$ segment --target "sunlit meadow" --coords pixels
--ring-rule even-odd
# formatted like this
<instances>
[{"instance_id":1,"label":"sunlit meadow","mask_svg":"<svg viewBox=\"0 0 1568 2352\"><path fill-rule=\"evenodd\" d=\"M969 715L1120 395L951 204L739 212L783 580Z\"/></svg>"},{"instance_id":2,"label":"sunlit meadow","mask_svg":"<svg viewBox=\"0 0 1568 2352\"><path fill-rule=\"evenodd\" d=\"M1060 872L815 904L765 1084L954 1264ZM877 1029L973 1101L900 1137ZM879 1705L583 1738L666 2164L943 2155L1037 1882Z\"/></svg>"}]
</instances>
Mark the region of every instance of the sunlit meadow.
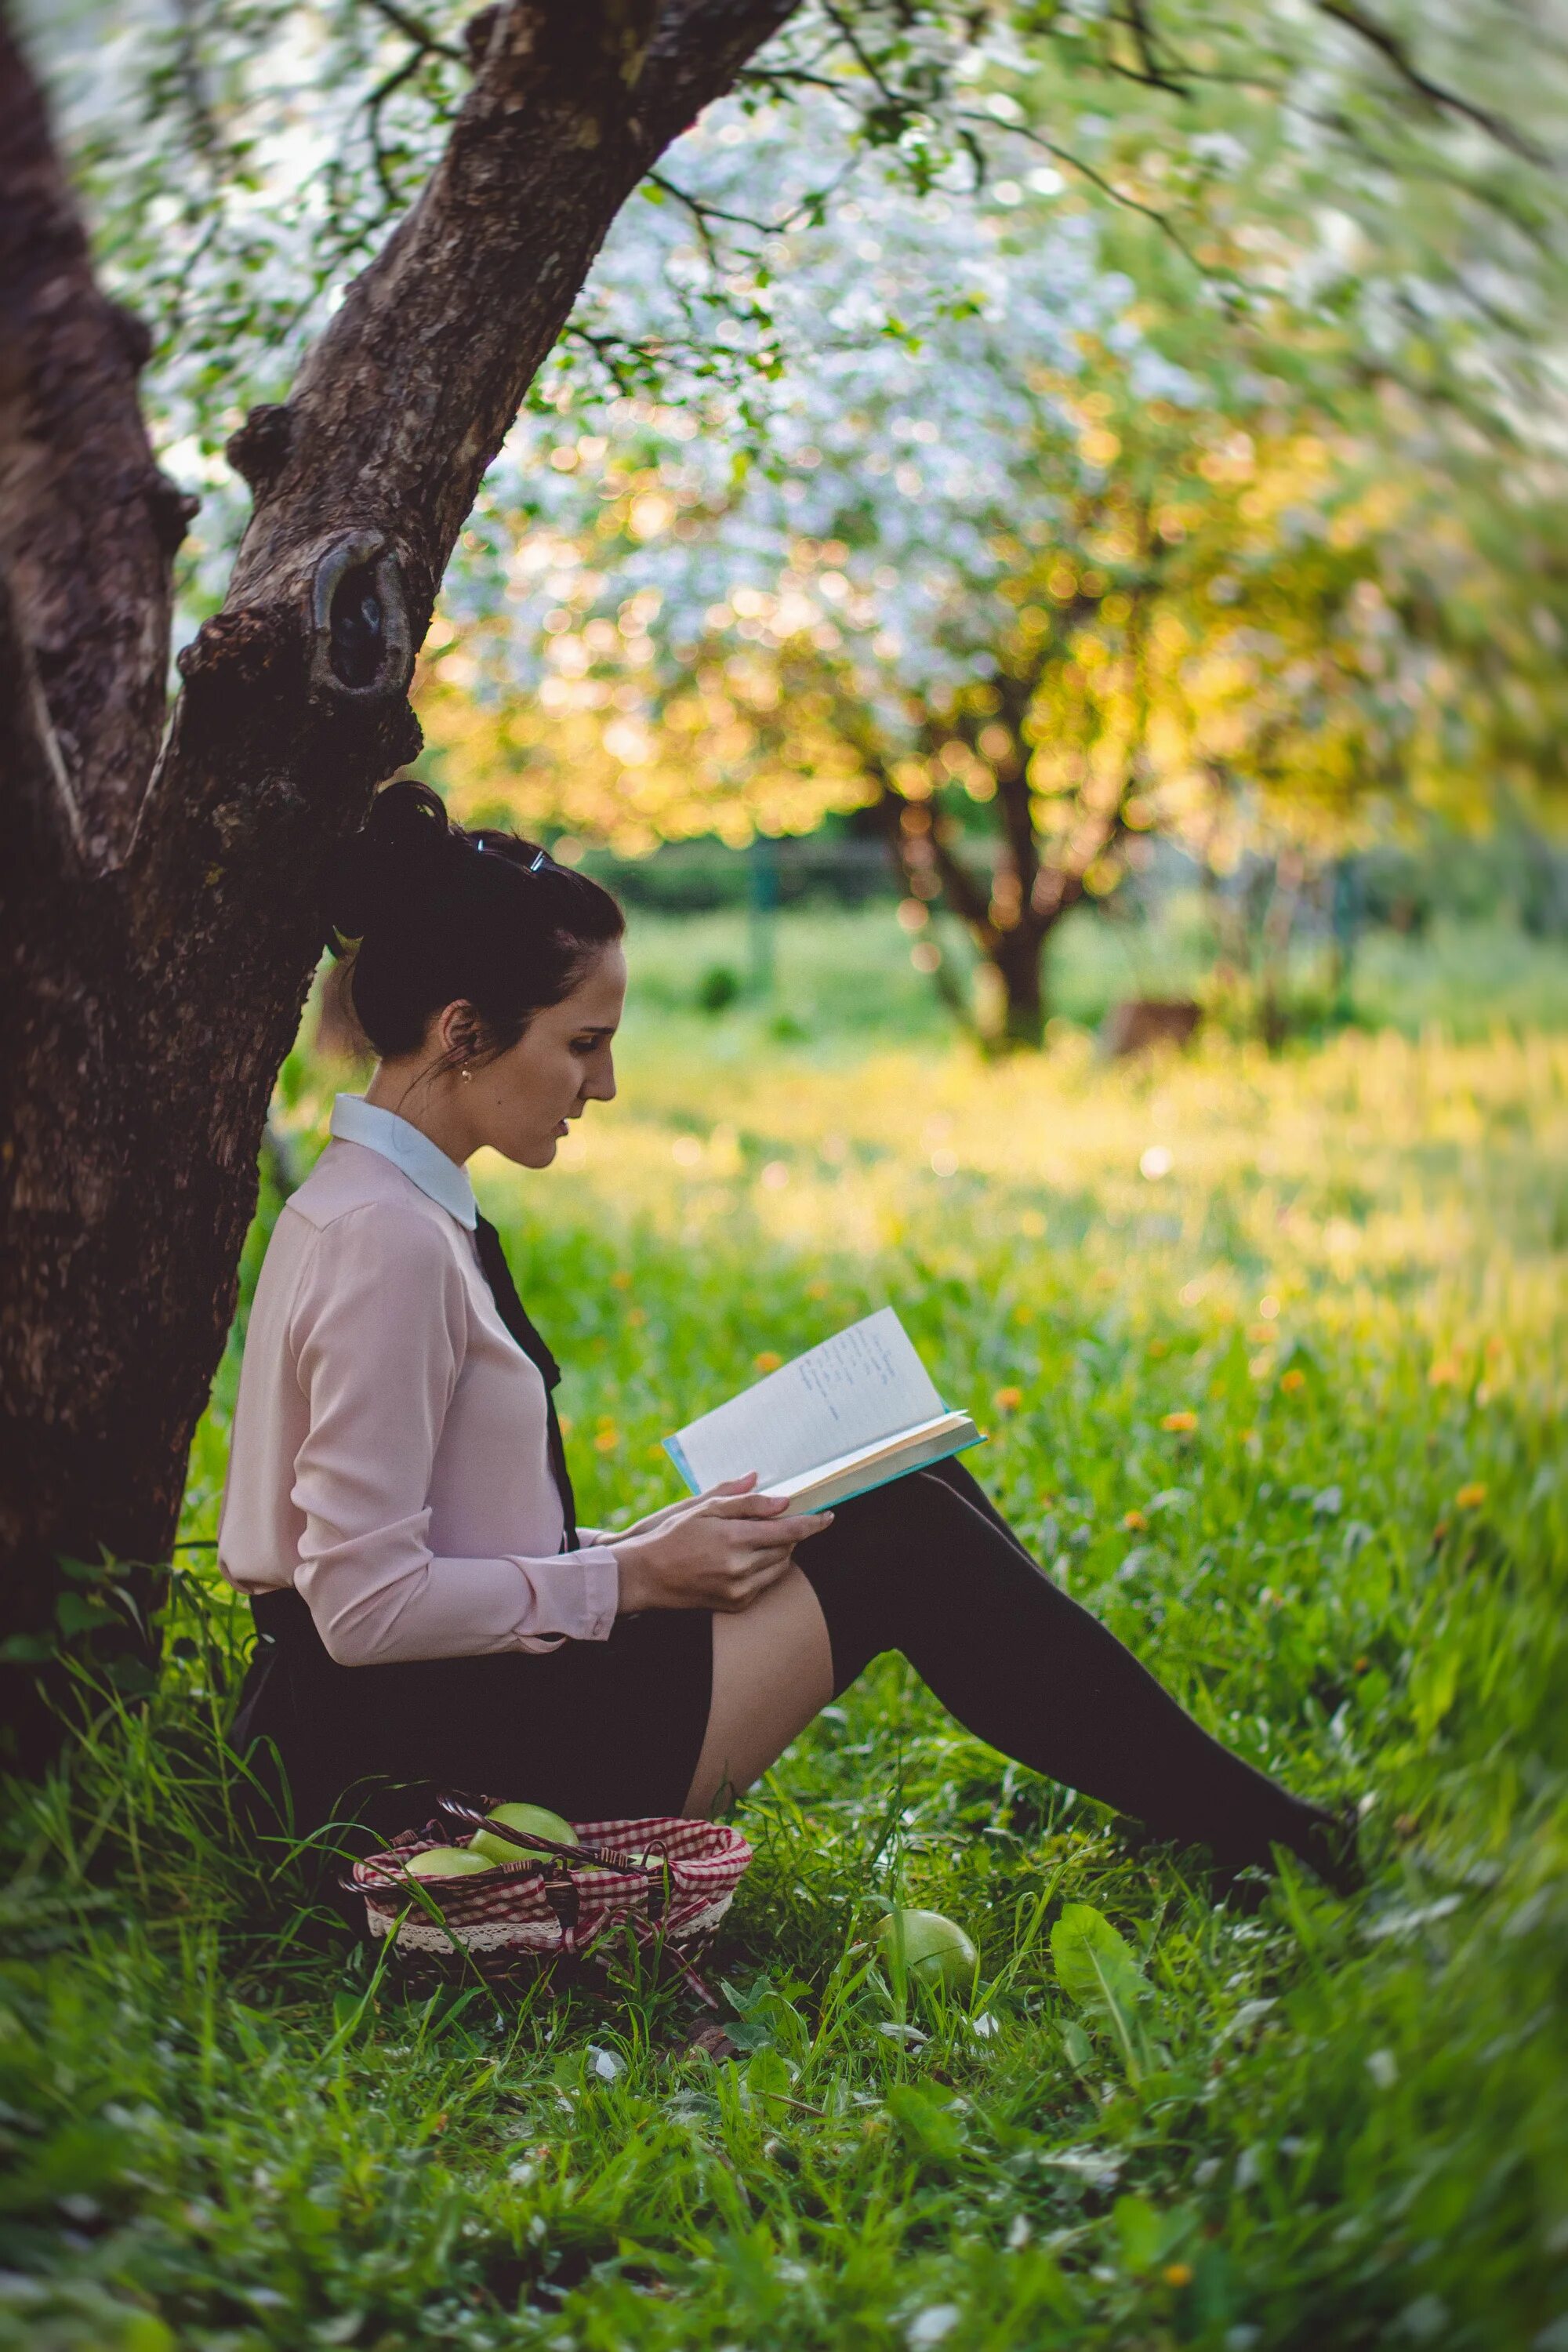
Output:
<instances>
[{"instance_id":1,"label":"sunlit meadow","mask_svg":"<svg viewBox=\"0 0 1568 2352\"><path fill-rule=\"evenodd\" d=\"M1231 1888L967 1738L888 1660L739 1809L758 1856L713 1961L738 2058L694 2053L680 1996L630 1978L505 2007L480 1990L411 2001L356 1948L290 1911L290 1876L242 1853L211 1737L233 1625L206 1575L236 1353L195 1448L164 1689L147 1719L108 1713L61 1782L18 1817L4 2061L12 2116L0 2346L294 2352L294 2347L859 2347L1425 2346L1568 2352L1568 2132L1562 2096L1568 1813L1560 1409L1568 1211L1568 1037L1542 1032L1348 1031L1276 1058L1216 1036L1188 1059L1110 1069L1065 1024L1044 1059L986 1067L918 1014L857 1035L868 976L845 964L796 1028L746 1011L707 1024L648 990L628 1029L619 1102L586 1120L547 1178L476 1166L532 1311L570 1369L563 1393L584 1517L614 1522L671 1493L661 1434L769 1365L885 1301L897 1306L944 1391L991 1433L974 1465L1050 1573L1103 1613L1224 1737L1313 1796L1361 1805L1372 1884L1347 1904L1296 1875ZM889 1985L869 1964L866 1933L899 1893L951 1911L983 1948L972 2000ZM320 1141L336 1074L299 1056L284 1076L278 1123L302 1166Z\"/></svg>"}]
</instances>

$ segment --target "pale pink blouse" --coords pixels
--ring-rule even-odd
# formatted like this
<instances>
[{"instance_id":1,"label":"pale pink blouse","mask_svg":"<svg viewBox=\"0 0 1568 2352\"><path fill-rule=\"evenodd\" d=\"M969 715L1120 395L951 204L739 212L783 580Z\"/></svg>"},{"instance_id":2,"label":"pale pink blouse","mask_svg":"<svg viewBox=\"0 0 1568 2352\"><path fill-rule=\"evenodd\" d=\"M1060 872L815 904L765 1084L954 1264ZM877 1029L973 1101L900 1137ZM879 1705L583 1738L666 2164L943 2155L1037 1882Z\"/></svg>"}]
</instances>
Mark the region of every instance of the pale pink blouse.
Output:
<instances>
[{"instance_id":1,"label":"pale pink blouse","mask_svg":"<svg viewBox=\"0 0 1568 2352\"><path fill-rule=\"evenodd\" d=\"M544 1381L502 1325L476 1257L474 1198L466 1173L410 1124L354 1097L339 1097L331 1143L280 1213L257 1286L246 1339L217 1553L225 1575L247 1594L293 1584L306 1601L331 1656L350 1665L554 1647L556 1639L605 1640L619 1602L616 1556L596 1540L563 1553L563 1517L548 1461Z\"/></svg>"}]
</instances>

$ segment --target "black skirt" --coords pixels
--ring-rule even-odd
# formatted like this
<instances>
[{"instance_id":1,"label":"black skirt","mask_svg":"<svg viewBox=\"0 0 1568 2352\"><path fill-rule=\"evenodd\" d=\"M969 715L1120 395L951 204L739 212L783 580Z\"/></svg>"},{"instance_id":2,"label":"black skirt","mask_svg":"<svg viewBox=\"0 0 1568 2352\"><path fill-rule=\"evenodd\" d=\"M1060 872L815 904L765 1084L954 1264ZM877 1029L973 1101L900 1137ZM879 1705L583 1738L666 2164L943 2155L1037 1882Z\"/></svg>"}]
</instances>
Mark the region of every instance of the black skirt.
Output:
<instances>
[{"instance_id":1,"label":"black skirt","mask_svg":"<svg viewBox=\"0 0 1568 2352\"><path fill-rule=\"evenodd\" d=\"M331 1659L304 1600L290 1587L252 1599L258 1640L231 1738L298 1836L341 1824L325 1843L352 1852L427 1819L442 1790L546 1805L573 1821L682 1812L706 1731L711 1695L711 1613L672 1610L619 1618L605 1642L567 1642L556 1650L350 1667Z\"/></svg>"}]
</instances>

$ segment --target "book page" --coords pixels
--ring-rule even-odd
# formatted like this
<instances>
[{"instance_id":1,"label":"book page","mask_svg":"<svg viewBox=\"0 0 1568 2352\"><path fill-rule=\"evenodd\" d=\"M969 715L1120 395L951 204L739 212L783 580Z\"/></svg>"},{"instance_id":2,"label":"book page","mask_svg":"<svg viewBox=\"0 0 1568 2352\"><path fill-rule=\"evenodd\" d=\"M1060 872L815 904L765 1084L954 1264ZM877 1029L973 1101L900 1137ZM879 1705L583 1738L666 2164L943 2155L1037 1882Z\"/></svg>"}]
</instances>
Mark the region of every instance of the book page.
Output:
<instances>
[{"instance_id":1,"label":"book page","mask_svg":"<svg viewBox=\"0 0 1568 2352\"><path fill-rule=\"evenodd\" d=\"M815 1511L872 1490L984 1441L969 1415L957 1412L854 1453L796 1479L774 1484L767 1492L786 1496L796 1510Z\"/></svg>"},{"instance_id":2,"label":"book page","mask_svg":"<svg viewBox=\"0 0 1568 2352\"><path fill-rule=\"evenodd\" d=\"M951 1443L953 1452L979 1437L968 1414L955 1412L896 1433L891 1437L858 1447L834 1460L815 1465L803 1475L808 1488L835 1478L847 1469L873 1468L887 1462L894 1463ZM798 1475L773 1482L772 1492L792 1493L802 1489L802 1477Z\"/></svg>"},{"instance_id":3,"label":"book page","mask_svg":"<svg viewBox=\"0 0 1568 2352\"><path fill-rule=\"evenodd\" d=\"M697 1492L754 1469L763 1488L795 1477L817 1466L942 1414L944 1406L893 1309L888 1307L847 1328L681 1430L669 1447Z\"/></svg>"}]
</instances>

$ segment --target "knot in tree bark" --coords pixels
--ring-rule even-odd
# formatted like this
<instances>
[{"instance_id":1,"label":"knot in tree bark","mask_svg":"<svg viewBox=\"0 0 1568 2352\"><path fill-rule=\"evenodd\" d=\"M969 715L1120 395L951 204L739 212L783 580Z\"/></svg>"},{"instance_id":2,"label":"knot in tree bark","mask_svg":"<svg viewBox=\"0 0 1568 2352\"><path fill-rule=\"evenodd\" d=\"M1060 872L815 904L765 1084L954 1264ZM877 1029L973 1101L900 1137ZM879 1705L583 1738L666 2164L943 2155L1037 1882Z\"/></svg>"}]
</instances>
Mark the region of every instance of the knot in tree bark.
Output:
<instances>
[{"instance_id":1,"label":"knot in tree bark","mask_svg":"<svg viewBox=\"0 0 1568 2352\"><path fill-rule=\"evenodd\" d=\"M226 457L257 498L262 496L283 465L288 453L290 435L290 415L285 404L263 404L254 406L226 445Z\"/></svg>"},{"instance_id":2,"label":"knot in tree bark","mask_svg":"<svg viewBox=\"0 0 1568 2352\"><path fill-rule=\"evenodd\" d=\"M405 694L413 672L414 645L408 604L398 557L379 531L366 530L346 533L331 544L317 562L310 587L310 685L313 698L341 707L386 702Z\"/></svg>"},{"instance_id":3,"label":"knot in tree bark","mask_svg":"<svg viewBox=\"0 0 1568 2352\"><path fill-rule=\"evenodd\" d=\"M293 634L286 615L275 608L248 607L220 613L209 618L176 658L180 673L193 694L206 698L216 687L250 691L270 677L273 685L283 683L280 673Z\"/></svg>"}]
</instances>

